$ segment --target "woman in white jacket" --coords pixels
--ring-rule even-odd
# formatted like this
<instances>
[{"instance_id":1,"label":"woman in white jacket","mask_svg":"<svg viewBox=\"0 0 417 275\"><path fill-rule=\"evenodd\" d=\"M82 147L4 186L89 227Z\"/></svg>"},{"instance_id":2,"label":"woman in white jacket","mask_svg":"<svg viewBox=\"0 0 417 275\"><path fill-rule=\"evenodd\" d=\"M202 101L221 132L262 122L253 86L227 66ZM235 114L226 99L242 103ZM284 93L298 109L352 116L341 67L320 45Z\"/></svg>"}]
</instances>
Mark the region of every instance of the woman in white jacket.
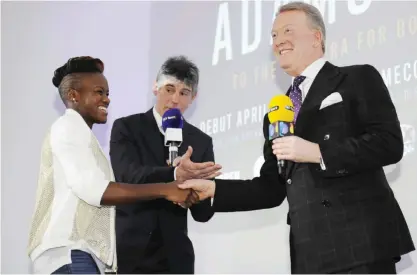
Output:
<instances>
[{"instance_id":1,"label":"woman in white jacket","mask_svg":"<svg viewBox=\"0 0 417 275\"><path fill-rule=\"evenodd\" d=\"M163 198L184 205L198 201L198 197L192 191L179 189L176 182L156 184L128 184L115 182L111 166L91 129L95 123L106 123L109 103L109 89L107 81L103 74L104 65L101 60L89 57L75 57L56 70L53 79L54 86L58 88L61 97L66 107L65 113L53 123L45 138L42 149L35 210L31 227L28 249L29 256L33 260L34 273L73 274L95 274L107 271L117 272L115 236L115 210L113 205L151 199Z\"/></svg>"}]
</instances>

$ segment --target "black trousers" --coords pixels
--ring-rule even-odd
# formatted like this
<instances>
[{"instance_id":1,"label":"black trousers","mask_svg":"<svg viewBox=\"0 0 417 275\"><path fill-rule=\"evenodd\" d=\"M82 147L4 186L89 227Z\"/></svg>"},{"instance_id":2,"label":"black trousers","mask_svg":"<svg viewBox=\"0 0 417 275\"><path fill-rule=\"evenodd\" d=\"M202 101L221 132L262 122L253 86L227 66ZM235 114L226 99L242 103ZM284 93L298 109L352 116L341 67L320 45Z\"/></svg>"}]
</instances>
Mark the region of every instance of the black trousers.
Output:
<instances>
[{"instance_id":1,"label":"black trousers","mask_svg":"<svg viewBox=\"0 0 417 275\"><path fill-rule=\"evenodd\" d=\"M363 265L359 266L346 270L339 272L334 273L336 274L396 274L396 268L395 261L394 259L390 259L388 260L380 261Z\"/></svg>"},{"instance_id":2,"label":"black trousers","mask_svg":"<svg viewBox=\"0 0 417 275\"><path fill-rule=\"evenodd\" d=\"M153 233L146 248L144 257L138 262L134 270L125 273L134 274L167 274L171 273L166 253L165 246L159 226Z\"/></svg>"}]
</instances>

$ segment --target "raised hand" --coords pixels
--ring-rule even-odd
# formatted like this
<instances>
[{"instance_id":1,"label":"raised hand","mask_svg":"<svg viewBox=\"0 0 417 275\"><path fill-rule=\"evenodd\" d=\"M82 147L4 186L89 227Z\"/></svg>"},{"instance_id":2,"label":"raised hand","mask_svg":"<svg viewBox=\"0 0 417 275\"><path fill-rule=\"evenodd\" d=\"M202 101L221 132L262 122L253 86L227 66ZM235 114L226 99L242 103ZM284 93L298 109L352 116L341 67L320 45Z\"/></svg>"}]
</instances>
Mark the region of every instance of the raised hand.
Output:
<instances>
[{"instance_id":1,"label":"raised hand","mask_svg":"<svg viewBox=\"0 0 417 275\"><path fill-rule=\"evenodd\" d=\"M215 182L210 180L198 179L191 179L193 180L188 180L178 185L179 188L186 190L192 189L198 195L199 199L200 200L204 200L210 197L214 197L215 191Z\"/></svg>"},{"instance_id":2,"label":"raised hand","mask_svg":"<svg viewBox=\"0 0 417 275\"><path fill-rule=\"evenodd\" d=\"M222 168L220 165L213 162L195 163L191 161L190 157L191 157L193 151L191 146L189 146L185 154L179 159L174 160L174 165L178 164L176 172L176 179L179 181L183 181L191 179L211 179L216 177L222 174L218 171Z\"/></svg>"}]
</instances>

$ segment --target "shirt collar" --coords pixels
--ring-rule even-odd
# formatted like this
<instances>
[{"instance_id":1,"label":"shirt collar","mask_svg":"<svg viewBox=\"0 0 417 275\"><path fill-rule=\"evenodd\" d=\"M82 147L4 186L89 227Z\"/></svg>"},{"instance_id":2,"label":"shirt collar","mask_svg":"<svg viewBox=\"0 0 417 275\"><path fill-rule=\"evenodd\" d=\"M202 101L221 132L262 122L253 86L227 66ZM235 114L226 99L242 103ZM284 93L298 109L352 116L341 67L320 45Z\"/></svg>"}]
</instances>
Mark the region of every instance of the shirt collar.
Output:
<instances>
[{"instance_id":1,"label":"shirt collar","mask_svg":"<svg viewBox=\"0 0 417 275\"><path fill-rule=\"evenodd\" d=\"M313 81L326 62L326 61L323 57L318 59L309 65L301 74L301 75L306 77L307 80L309 80ZM295 78L295 77L292 78L292 84Z\"/></svg>"},{"instance_id":2,"label":"shirt collar","mask_svg":"<svg viewBox=\"0 0 417 275\"><path fill-rule=\"evenodd\" d=\"M163 135L164 133L164 132L162 128L162 117L156 110L155 105L152 110L153 114L154 117L157 124L158 128Z\"/></svg>"}]
</instances>

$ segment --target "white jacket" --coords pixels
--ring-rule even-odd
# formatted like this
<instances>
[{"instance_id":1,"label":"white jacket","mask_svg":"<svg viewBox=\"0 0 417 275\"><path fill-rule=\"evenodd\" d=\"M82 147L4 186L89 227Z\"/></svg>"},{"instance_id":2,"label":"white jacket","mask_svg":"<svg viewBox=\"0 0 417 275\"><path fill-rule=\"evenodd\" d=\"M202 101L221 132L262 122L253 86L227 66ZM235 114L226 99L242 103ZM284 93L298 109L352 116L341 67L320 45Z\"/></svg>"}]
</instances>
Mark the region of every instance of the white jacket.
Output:
<instances>
[{"instance_id":1,"label":"white jacket","mask_svg":"<svg viewBox=\"0 0 417 275\"><path fill-rule=\"evenodd\" d=\"M115 236L115 211L114 207L100 205L101 198L110 181L114 181L114 175L110 164L95 136L78 112L68 108L64 115L55 121L47 134L42 147L40 170L37 189L35 210L31 226L28 248L28 253L35 264L35 271L42 273L50 273L65 264L71 263L70 249L81 249L93 255L100 269L106 268L115 272L117 268Z\"/></svg>"}]
</instances>

